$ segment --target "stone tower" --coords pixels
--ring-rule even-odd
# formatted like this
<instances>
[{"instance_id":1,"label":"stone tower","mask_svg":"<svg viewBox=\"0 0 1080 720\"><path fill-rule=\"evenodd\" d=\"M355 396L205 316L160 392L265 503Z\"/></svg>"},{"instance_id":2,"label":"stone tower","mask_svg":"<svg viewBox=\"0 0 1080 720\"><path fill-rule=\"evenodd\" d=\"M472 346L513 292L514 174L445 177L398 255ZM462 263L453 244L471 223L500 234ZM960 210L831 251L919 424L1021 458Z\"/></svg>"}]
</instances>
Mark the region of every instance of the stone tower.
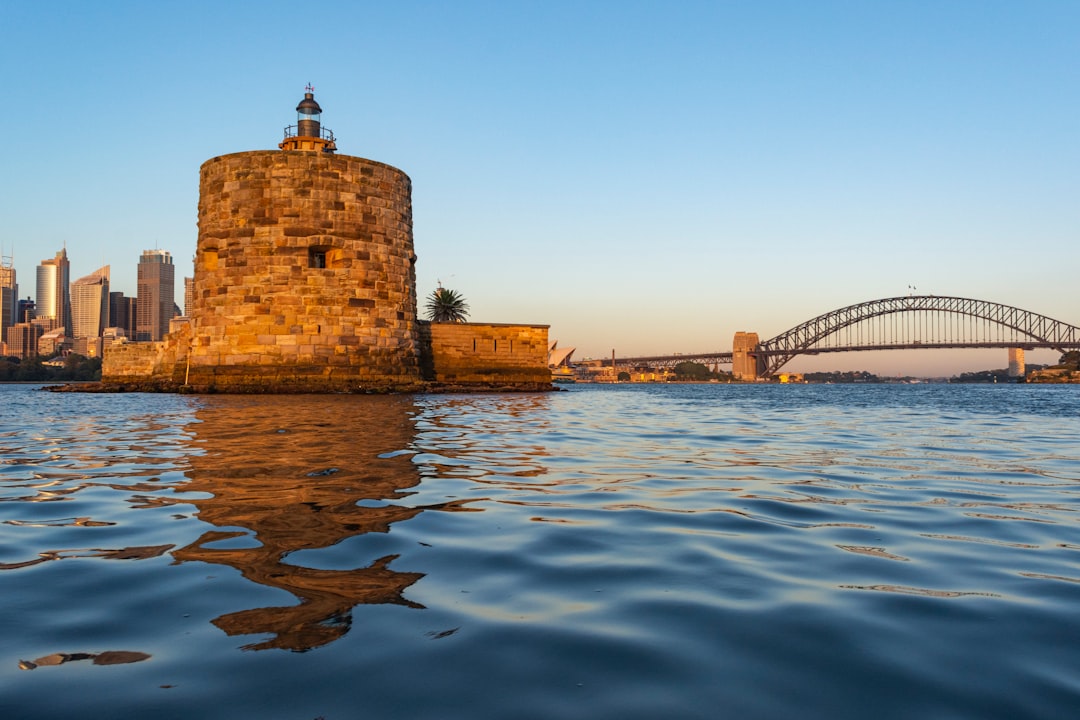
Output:
<instances>
[{"instance_id":1,"label":"stone tower","mask_svg":"<svg viewBox=\"0 0 1080 720\"><path fill-rule=\"evenodd\" d=\"M402 171L380 162L337 154L334 135L321 125L321 110L310 87L297 108L298 124L287 128L279 150L243 152L212 158L201 166L190 350L183 371L185 384L224 390L354 390L365 387L398 387L419 382L416 302L410 178Z\"/></svg>"}]
</instances>

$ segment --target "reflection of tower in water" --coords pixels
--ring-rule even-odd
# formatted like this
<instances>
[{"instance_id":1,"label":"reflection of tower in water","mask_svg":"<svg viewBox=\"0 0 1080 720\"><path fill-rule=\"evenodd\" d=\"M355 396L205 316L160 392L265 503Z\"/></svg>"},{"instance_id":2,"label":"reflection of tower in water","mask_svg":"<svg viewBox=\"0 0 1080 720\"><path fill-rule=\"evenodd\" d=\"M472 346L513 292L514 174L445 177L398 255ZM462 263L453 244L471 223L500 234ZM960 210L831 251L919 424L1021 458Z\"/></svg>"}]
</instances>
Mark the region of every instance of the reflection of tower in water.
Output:
<instances>
[{"instance_id":1,"label":"reflection of tower in water","mask_svg":"<svg viewBox=\"0 0 1080 720\"><path fill-rule=\"evenodd\" d=\"M403 397L311 396L213 397L197 413L195 449L203 453L191 455L191 482L183 489L212 495L207 499L194 501L200 519L219 527L248 528L258 547L213 547L213 543L248 534L236 531L208 531L192 544L173 553L177 561L200 561L231 566L251 581L289 591L301 600L297 606L248 609L219 617L213 622L230 635L271 633L275 636L248 649L278 648L301 651L329 643L347 632L354 605L392 603L421 608L401 595L421 574L395 571L388 566L397 556L381 557L368 567L346 570L308 568L283 562L291 552L329 547L351 537L371 532L387 532L393 523L412 518L425 510L388 504L377 507L360 507L358 501L394 499L421 479L409 456L379 457L408 447L413 438L412 401Z\"/></svg>"}]
</instances>

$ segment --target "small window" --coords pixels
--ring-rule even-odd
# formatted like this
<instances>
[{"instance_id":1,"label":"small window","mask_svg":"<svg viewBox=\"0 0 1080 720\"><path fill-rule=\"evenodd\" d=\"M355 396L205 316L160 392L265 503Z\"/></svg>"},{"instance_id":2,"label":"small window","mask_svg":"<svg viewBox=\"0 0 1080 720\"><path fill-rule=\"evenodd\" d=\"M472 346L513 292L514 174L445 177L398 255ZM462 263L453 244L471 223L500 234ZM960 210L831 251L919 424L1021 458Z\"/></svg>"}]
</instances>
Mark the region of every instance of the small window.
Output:
<instances>
[{"instance_id":1,"label":"small window","mask_svg":"<svg viewBox=\"0 0 1080 720\"><path fill-rule=\"evenodd\" d=\"M218 251L215 249L207 249L203 251L203 266L208 271L215 271L218 267Z\"/></svg>"},{"instance_id":2,"label":"small window","mask_svg":"<svg viewBox=\"0 0 1080 720\"><path fill-rule=\"evenodd\" d=\"M343 254L342 249L332 247L325 245L315 245L308 248L308 268L333 269L340 269L344 267Z\"/></svg>"}]
</instances>

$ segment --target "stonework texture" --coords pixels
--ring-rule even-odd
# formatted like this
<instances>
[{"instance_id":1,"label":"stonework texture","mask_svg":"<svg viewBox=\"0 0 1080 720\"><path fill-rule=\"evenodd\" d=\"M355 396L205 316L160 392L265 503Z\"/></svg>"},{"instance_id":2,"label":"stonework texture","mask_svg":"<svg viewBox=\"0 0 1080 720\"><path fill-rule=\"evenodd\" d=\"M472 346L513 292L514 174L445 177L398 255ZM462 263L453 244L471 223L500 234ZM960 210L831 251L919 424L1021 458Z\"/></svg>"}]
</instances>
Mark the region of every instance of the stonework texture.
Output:
<instances>
[{"instance_id":1,"label":"stonework texture","mask_svg":"<svg viewBox=\"0 0 1080 720\"><path fill-rule=\"evenodd\" d=\"M425 323L417 320L410 178L391 166L362 158L308 151L253 151L216 157L203 164L200 174L199 230L189 318L175 326L163 342L111 345L103 359L102 384L137 389L183 389L198 392L370 392L388 390L429 390L438 384L523 389L550 389L551 376L547 366L547 326Z\"/></svg>"},{"instance_id":2,"label":"stonework texture","mask_svg":"<svg viewBox=\"0 0 1080 720\"><path fill-rule=\"evenodd\" d=\"M312 152L253 151L216 157L203 164L200 175L199 230L191 318L194 326L189 375L189 384L225 390L249 386L310 386L314 389L354 389L357 384L400 385L418 382L415 281L410 179L401 171L381 163L355 157Z\"/></svg>"},{"instance_id":3,"label":"stonework texture","mask_svg":"<svg viewBox=\"0 0 1080 720\"><path fill-rule=\"evenodd\" d=\"M551 373L547 366L548 340L548 325L518 325L471 323L422 323L425 350L430 349L430 379L439 383L457 384L526 385L538 384L551 385Z\"/></svg>"}]
</instances>

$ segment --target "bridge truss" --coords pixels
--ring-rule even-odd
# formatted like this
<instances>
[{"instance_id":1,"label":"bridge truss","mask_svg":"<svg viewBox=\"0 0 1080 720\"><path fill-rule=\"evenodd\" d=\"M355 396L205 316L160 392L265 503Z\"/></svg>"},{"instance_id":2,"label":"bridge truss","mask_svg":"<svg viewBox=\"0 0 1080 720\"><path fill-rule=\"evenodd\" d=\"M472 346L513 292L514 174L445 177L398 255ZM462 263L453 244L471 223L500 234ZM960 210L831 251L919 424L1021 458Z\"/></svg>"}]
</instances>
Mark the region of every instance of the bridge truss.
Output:
<instances>
[{"instance_id":1,"label":"bridge truss","mask_svg":"<svg viewBox=\"0 0 1080 720\"><path fill-rule=\"evenodd\" d=\"M616 365L620 367L635 367L672 368L680 363L690 361L708 365L733 364L733 352L728 352L720 352L689 354L682 354L662 356L644 356L615 358Z\"/></svg>"},{"instance_id":2,"label":"bridge truss","mask_svg":"<svg viewBox=\"0 0 1080 720\"><path fill-rule=\"evenodd\" d=\"M987 301L948 296L914 295L875 300L852 305L820 315L757 345L750 354L756 358L758 377L771 377L796 355L873 350L952 348L1048 348L1063 352L1080 348L1080 328L1031 311ZM732 352L615 358L619 366L672 367L685 360L707 364L732 364Z\"/></svg>"},{"instance_id":3,"label":"bridge truss","mask_svg":"<svg viewBox=\"0 0 1080 720\"><path fill-rule=\"evenodd\" d=\"M1052 348L1061 352L1080 348L1080 328L1030 311L993 302L956 297L927 295L886 298L844 307L819 316L759 344L752 353L757 357L759 376L771 376L796 355L861 350L944 348Z\"/></svg>"}]
</instances>

